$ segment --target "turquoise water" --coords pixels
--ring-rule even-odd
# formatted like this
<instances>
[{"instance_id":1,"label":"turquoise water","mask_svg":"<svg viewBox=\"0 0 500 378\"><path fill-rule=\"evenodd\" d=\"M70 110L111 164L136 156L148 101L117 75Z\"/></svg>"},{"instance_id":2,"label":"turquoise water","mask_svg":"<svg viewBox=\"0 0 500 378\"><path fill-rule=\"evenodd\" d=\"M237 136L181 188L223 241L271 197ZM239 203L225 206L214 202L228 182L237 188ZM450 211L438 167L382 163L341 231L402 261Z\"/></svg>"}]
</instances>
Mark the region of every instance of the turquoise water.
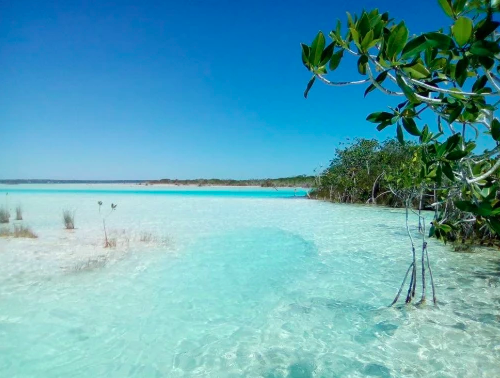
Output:
<instances>
[{"instance_id":1,"label":"turquoise water","mask_svg":"<svg viewBox=\"0 0 500 378\"><path fill-rule=\"evenodd\" d=\"M206 194L151 193L147 195L100 187L67 191L9 191L9 207L21 202L25 215L25 221L40 237L34 240L0 239L0 377L348 377L379 376L492 377L500 374L500 260L497 251L482 250L472 254L459 254L434 241L430 241L430 252L440 305L417 308L411 306L389 307L411 257L404 226L404 214L398 210L332 204L308 200L267 197L271 191L254 189L249 197L226 190L227 196L202 189ZM118 203L118 208L107 220L110 229L129 241L111 251L102 249L97 200ZM71 232L62 229L60 211L65 208L75 209L77 229ZM106 256L102 263L80 267L82 256ZM154 236L152 242L141 242L138 236L146 231Z\"/></svg>"},{"instance_id":2,"label":"turquoise water","mask_svg":"<svg viewBox=\"0 0 500 378\"><path fill-rule=\"evenodd\" d=\"M263 198L286 198L298 196L302 197L306 196L308 189L300 188L271 188L249 187L184 187L155 185L151 186L104 184L105 185L87 184L66 184L6 185L0 185L0 195L10 193L14 194L19 193L54 194L58 193L63 194L71 193L76 194L98 194L119 195L123 194L148 195L189 196L202 196L242 197Z\"/></svg>"}]
</instances>

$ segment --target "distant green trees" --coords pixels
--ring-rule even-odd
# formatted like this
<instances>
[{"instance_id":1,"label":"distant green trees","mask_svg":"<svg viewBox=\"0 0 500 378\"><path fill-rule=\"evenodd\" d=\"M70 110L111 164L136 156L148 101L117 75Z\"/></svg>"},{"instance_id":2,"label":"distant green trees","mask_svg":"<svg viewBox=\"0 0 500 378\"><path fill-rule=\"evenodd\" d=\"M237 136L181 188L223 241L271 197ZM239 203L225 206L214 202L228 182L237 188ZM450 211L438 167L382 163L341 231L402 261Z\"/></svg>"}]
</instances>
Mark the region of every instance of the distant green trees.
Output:
<instances>
[{"instance_id":1,"label":"distant green trees","mask_svg":"<svg viewBox=\"0 0 500 378\"><path fill-rule=\"evenodd\" d=\"M404 206L402 200L395 194L402 187L411 187L413 183L405 181L405 177L410 177L418 174L418 146L412 142L402 145L395 139L389 139L383 142L372 139L362 139L355 139L352 143L336 149L335 156L331 161L329 166L321 174L317 181L317 185L310 195L337 202L354 203L370 203L394 206Z\"/></svg>"},{"instance_id":2,"label":"distant green trees","mask_svg":"<svg viewBox=\"0 0 500 378\"><path fill-rule=\"evenodd\" d=\"M346 29L339 20L329 35L331 42L327 45L324 33L319 32L311 44L302 44L302 63L313 74L304 93L306 97L317 80L332 86L367 84L364 95L376 90L400 101L380 111L368 115L367 120L376 124L379 131L392 126L401 146L408 137L417 143L418 157L415 161L418 169L410 168L414 160L405 160L408 166L403 169L403 185L393 193L403 201L407 210L416 199L433 193L431 207L436 211L428 234L447 241L475 239L492 243L498 240L500 233L500 206L498 176L500 164L500 122L496 116L500 100L500 52L498 28L500 23L493 18L498 11L500 2L496 0L437 0L450 22L441 29L411 36L404 21L397 22L387 13L380 13L377 9L352 16L348 12ZM325 76L329 73L333 73L343 61L356 66L362 80L334 81ZM406 302L410 302L415 295L416 271L415 243L409 230L413 251L412 272ZM435 121L431 125L423 124L423 114L433 114ZM422 241L422 269L427 245L424 237ZM479 141L488 148L482 152L477 146ZM421 300L425 302L425 283ZM423 269L422 280L426 277Z\"/></svg>"},{"instance_id":3,"label":"distant green trees","mask_svg":"<svg viewBox=\"0 0 500 378\"><path fill-rule=\"evenodd\" d=\"M238 180L228 179L196 179L190 180L168 179L164 179L146 182L149 184L162 184L185 185L210 186L250 186L273 187L299 187L308 188L313 186L315 178L314 176L300 175L296 176L280 178Z\"/></svg>"}]
</instances>

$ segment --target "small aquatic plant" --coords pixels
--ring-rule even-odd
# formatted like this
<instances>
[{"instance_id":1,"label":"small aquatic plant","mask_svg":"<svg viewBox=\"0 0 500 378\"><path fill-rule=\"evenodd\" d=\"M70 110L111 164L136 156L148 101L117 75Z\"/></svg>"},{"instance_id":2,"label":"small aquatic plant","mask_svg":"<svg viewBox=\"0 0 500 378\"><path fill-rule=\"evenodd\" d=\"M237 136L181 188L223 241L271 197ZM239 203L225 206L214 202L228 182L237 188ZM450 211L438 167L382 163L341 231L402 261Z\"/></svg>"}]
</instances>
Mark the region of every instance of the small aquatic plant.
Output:
<instances>
[{"instance_id":1,"label":"small aquatic plant","mask_svg":"<svg viewBox=\"0 0 500 378\"><path fill-rule=\"evenodd\" d=\"M21 205L18 205L16 208L16 220L23 220L22 212L22 208Z\"/></svg>"},{"instance_id":2,"label":"small aquatic plant","mask_svg":"<svg viewBox=\"0 0 500 378\"><path fill-rule=\"evenodd\" d=\"M10 215L9 211L8 211L7 207L0 207L0 223L9 223Z\"/></svg>"},{"instance_id":3,"label":"small aquatic plant","mask_svg":"<svg viewBox=\"0 0 500 378\"><path fill-rule=\"evenodd\" d=\"M29 227L22 225L15 225L14 227L14 231L12 231L8 228L4 228L0 229L0 237L4 237L25 238L38 238L38 237Z\"/></svg>"},{"instance_id":4,"label":"small aquatic plant","mask_svg":"<svg viewBox=\"0 0 500 378\"><path fill-rule=\"evenodd\" d=\"M73 229L75 228L74 217L74 211L72 212L69 210L64 210L63 213L63 221L66 229Z\"/></svg>"},{"instance_id":5,"label":"small aquatic plant","mask_svg":"<svg viewBox=\"0 0 500 378\"><path fill-rule=\"evenodd\" d=\"M153 241L153 235L151 233L147 232L142 232L140 236L140 241L148 243Z\"/></svg>"},{"instance_id":6,"label":"small aquatic plant","mask_svg":"<svg viewBox=\"0 0 500 378\"><path fill-rule=\"evenodd\" d=\"M116 247L116 239L108 239L108 236L106 228L106 218L116 209L117 205L118 204L115 204L111 203L111 208L109 212L104 216L102 215L101 210L103 203L102 201L98 201L99 210L99 214L101 214L102 218L104 235L105 239L104 248L115 247Z\"/></svg>"},{"instance_id":7,"label":"small aquatic plant","mask_svg":"<svg viewBox=\"0 0 500 378\"><path fill-rule=\"evenodd\" d=\"M97 258L89 258L88 260L77 263L73 268L73 270L78 272L81 271L92 271L92 270L104 267L107 263L108 260L106 256L97 256Z\"/></svg>"},{"instance_id":8,"label":"small aquatic plant","mask_svg":"<svg viewBox=\"0 0 500 378\"><path fill-rule=\"evenodd\" d=\"M15 225L14 228L14 232L13 234L14 238L38 238L38 237L29 227L22 225Z\"/></svg>"}]
</instances>

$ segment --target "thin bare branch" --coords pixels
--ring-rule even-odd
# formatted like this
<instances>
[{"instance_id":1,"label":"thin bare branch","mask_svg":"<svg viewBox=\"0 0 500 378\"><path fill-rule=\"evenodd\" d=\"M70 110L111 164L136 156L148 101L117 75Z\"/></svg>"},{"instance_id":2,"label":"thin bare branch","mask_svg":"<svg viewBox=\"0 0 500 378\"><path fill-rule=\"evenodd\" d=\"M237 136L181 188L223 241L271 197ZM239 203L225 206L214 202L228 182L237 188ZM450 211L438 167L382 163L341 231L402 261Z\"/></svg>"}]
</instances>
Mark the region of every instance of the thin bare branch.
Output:
<instances>
[{"instance_id":1,"label":"thin bare branch","mask_svg":"<svg viewBox=\"0 0 500 378\"><path fill-rule=\"evenodd\" d=\"M414 84L433 91L436 92L446 94L457 94L457 92L447 89L437 87L433 86L421 81L411 78L406 75L405 75L407 79L411 81ZM460 95L471 96L481 97L490 96L496 96L500 94L499 92L484 93L466 92L459 92Z\"/></svg>"},{"instance_id":2,"label":"thin bare branch","mask_svg":"<svg viewBox=\"0 0 500 378\"><path fill-rule=\"evenodd\" d=\"M404 93L400 92L396 92L389 90L385 88L379 83L374 78L370 67L368 63L366 66L367 68L367 72L370 79L370 80L374 86L383 92L389 95L396 96L404 96Z\"/></svg>"},{"instance_id":3,"label":"thin bare branch","mask_svg":"<svg viewBox=\"0 0 500 378\"><path fill-rule=\"evenodd\" d=\"M346 86L351 85L362 84L366 83L370 81L369 79L359 80L359 81L339 82L333 82L327 79L323 76L320 74L316 74L316 77L326 84L328 85L335 86Z\"/></svg>"},{"instance_id":4,"label":"thin bare branch","mask_svg":"<svg viewBox=\"0 0 500 378\"><path fill-rule=\"evenodd\" d=\"M485 73L486 77L487 77L489 82L493 85L498 92L500 92L500 87L496 81L493 78L490 72L491 71L486 70Z\"/></svg>"},{"instance_id":5,"label":"thin bare branch","mask_svg":"<svg viewBox=\"0 0 500 378\"><path fill-rule=\"evenodd\" d=\"M469 184L478 182L487 178L497 170L500 166L500 160L499 158L496 162L488 171L481 175L473 178L471 179L467 179L467 183Z\"/></svg>"}]
</instances>

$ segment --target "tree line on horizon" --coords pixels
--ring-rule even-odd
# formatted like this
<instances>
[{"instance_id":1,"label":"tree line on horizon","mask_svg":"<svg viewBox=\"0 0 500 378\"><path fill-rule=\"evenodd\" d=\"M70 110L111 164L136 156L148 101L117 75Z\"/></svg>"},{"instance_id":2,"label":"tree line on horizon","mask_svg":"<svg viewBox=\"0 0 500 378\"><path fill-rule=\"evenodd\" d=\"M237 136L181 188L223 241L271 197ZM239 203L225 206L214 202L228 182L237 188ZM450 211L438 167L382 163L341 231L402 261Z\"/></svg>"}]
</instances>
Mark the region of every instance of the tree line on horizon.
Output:
<instances>
[{"instance_id":1,"label":"tree line on horizon","mask_svg":"<svg viewBox=\"0 0 500 378\"><path fill-rule=\"evenodd\" d=\"M171 179L165 178L165 179L146 181L147 185L161 184L178 185L195 185L200 187L205 186L249 186L272 187L294 187L311 188L314 184L315 176L300 175L296 176L279 178L255 179L238 180L232 179L191 179L187 180L177 179Z\"/></svg>"}]
</instances>

